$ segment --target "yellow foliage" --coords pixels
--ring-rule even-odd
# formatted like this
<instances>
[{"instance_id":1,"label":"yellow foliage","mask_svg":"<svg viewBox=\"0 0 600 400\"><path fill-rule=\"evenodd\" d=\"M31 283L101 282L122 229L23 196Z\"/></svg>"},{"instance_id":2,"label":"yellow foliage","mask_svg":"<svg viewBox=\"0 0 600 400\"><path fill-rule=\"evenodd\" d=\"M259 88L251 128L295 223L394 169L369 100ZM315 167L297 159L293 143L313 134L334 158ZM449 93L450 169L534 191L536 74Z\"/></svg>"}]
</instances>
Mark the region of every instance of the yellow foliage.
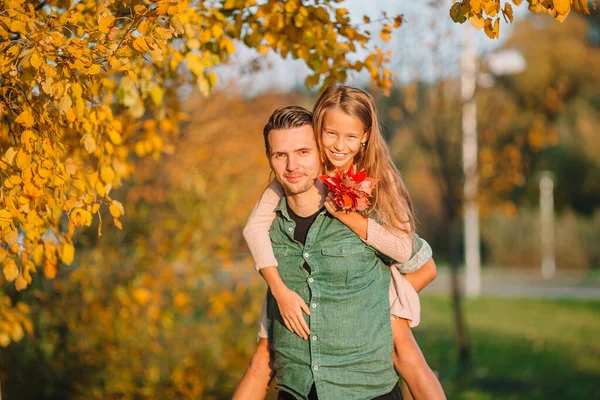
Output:
<instances>
[{"instance_id":1,"label":"yellow foliage","mask_svg":"<svg viewBox=\"0 0 600 400\"><path fill-rule=\"evenodd\" d=\"M501 13L506 23L513 23L513 8L509 0L461 0L456 2L451 6L450 13L452 20L458 23L463 23L468 19L478 30L483 27L487 36L493 39L499 37L500 23L498 14ZM527 0L529 10L534 13L545 13L550 15L560 22L564 21L568 16L572 6L579 14L586 15L590 14L589 4L589 0ZM519 6L523 0L511 0L515 6ZM598 3L594 2L594 9Z\"/></svg>"},{"instance_id":2,"label":"yellow foliage","mask_svg":"<svg viewBox=\"0 0 600 400\"><path fill-rule=\"evenodd\" d=\"M29 1L5 1L6 9L0 16L0 69L2 76L0 87L1 148L0 173L4 175L0 196L0 245L15 246L21 230L24 240L22 251L51 278L56 275L56 261L31 252L41 246L44 233L52 232L58 243L71 243L78 229L100 222L102 211L108 207L117 228L122 229L123 206L109 197L112 190L121 186L134 173L136 157L158 158L171 153L183 119L178 88L193 83L207 97L218 81L215 67L226 62L234 51L236 41L243 42L263 55L270 52L303 60L312 71L306 86L344 81L348 70L368 71L374 83L387 91L391 87L393 76L386 68L390 57L372 45L370 33L351 21L346 9L337 7L337 0L327 0L313 6L296 0L290 2L245 0L225 1L225 11L218 2L161 0L134 4L124 12L124 3L110 0L94 1L75 1L70 8L59 2L56 7L33 7ZM392 19L384 14L378 23L382 24L381 38L389 39L393 29L401 26L401 15ZM27 272L17 282L21 290L30 282L29 271L20 259L15 259L18 268ZM63 261L73 259L69 245L60 252ZM154 123L153 129L146 129L146 123ZM70 223L64 223L66 211Z\"/></svg>"}]
</instances>

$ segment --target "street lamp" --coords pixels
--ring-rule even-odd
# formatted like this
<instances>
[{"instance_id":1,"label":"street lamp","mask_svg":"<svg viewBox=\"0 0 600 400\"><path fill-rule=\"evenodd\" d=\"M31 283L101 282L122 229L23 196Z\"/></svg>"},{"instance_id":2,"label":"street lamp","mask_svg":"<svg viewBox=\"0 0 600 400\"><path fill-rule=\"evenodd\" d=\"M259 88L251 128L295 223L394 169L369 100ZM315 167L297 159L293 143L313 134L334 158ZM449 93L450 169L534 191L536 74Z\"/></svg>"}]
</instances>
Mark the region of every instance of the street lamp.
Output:
<instances>
[{"instance_id":1,"label":"street lamp","mask_svg":"<svg viewBox=\"0 0 600 400\"><path fill-rule=\"evenodd\" d=\"M554 247L554 203L553 194L554 184L551 172L544 171L539 182L540 194L540 220L541 242L542 257L541 274L544 279L552 279L555 275L556 271L556 267Z\"/></svg>"},{"instance_id":2,"label":"street lamp","mask_svg":"<svg viewBox=\"0 0 600 400\"><path fill-rule=\"evenodd\" d=\"M475 30L469 24L465 24L464 42L461 61L461 88L463 104L462 117L463 139L463 171L465 179L463 189L464 200L463 213L466 273L465 274L465 292L467 296L476 297L481 294L480 252L479 209L477 201L478 181L477 163L478 153L477 130L477 113L475 93L478 71L475 35ZM496 52L487 57L486 62L491 74L487 76L489 82L493 85L495 76L515 74L523 71L526 67L526 63L521 53L516 50L507 49Z\"/></svg>"}]
</instances>

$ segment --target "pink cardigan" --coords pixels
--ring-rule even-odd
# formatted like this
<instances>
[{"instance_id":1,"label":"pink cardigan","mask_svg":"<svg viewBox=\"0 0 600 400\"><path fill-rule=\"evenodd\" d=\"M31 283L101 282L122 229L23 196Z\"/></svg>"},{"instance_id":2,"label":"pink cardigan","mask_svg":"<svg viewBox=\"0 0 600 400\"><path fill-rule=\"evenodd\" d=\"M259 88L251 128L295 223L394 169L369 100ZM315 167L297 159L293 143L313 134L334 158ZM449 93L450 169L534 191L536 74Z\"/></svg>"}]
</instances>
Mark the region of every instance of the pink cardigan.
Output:
<instances>
[{"instance_id":1,"label":"pink cardigan","mask_svg":"<svg viewBox=\"0 0 600 400\"><path fill-rule=\"evenodd\" d=\"M278 182L274 181L265 191L252 212L244 229L243 234L255 262L255 267L257 271L263 268L271 266L278 266L272 248L269 235L269 229L275 217L275 210L283 194L282 189ZM402 274L402 264L393 264L391 270L392 278L389 291L391 319L401 318L409 320L409 325L413 327L418 325L420 318L420 304L418 294ZM368 221L366 243L387 256L399 262L405 262L409 260L412 252L412 238L408 236L398 236L382 226L370 217ZM265 300L259 323L259 337L267 339L266 324L266 300Z\"/></svg>"}]
</instances>

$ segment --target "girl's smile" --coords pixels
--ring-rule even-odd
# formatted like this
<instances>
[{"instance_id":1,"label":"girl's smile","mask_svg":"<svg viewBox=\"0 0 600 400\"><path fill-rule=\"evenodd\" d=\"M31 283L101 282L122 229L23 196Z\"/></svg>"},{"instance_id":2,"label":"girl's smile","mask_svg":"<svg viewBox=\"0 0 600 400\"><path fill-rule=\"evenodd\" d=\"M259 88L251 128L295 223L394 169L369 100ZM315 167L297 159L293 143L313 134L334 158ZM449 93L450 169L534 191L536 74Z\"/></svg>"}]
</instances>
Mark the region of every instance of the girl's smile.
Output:
<instances>
[{"instance_id":1,"label":"girl's smile","mask_svg":"<svg viewBox=\"0 0 600 400\"><path fill-rule=\"evenodd\" d=\"M333 166L344 170L350 167L354 162L355 156L361 151L362 143L367 140L368 136L361 120L345 112L338 108L334 108L325 112L323 127L321 134L321 138L325 154L328 159Z\"/></svg>"}]
</instances>

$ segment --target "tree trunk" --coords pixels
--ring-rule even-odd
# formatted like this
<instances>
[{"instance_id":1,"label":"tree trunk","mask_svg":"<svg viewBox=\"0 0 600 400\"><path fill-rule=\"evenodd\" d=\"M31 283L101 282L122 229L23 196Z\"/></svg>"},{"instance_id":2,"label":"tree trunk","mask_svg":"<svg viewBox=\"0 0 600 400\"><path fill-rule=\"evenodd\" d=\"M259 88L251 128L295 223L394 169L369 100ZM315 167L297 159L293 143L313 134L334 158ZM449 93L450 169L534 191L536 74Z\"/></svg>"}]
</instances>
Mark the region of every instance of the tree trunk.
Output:
<instances>
[{"instance_id":1,"label":"tree trunk","mask_svg":"<svg viewBox=\"0 0 600 400\"><path fill-rule=\"evenodd\" d=\"M461 289L459 282L460 250L460 222L456 215L450 217L449 242L449 248L451 272L451 293L455 324L458 349L458 359L459 375L466 375L471 369L471 358L469 337L463 311Z\"/></svg>"}]
</instances>

